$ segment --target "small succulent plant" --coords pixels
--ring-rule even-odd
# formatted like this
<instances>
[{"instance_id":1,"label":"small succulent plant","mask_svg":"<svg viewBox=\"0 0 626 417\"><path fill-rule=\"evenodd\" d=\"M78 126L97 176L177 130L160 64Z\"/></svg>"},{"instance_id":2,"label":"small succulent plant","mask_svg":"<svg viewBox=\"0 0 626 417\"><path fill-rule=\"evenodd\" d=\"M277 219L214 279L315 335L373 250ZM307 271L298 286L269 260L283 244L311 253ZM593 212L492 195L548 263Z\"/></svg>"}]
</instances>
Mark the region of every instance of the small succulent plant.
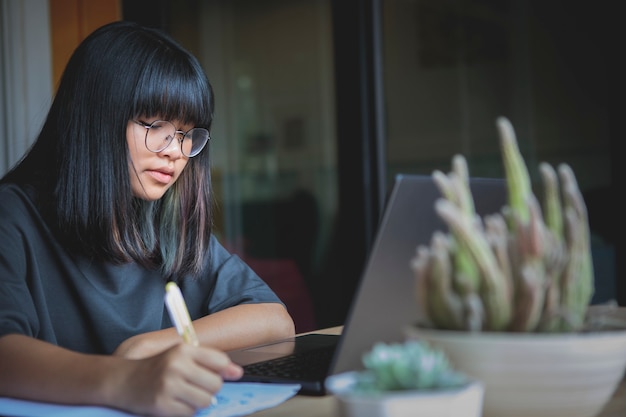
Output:
<instances>
[{"instance_id":1,"label":"small succulent plant","mask_svg":"<svg viewBox=\"0 0 626 417\"><path fill-rule=\"evenodd\" d=\"M366 369L357 373L357 380L355 390L361 392L383 392L394 391L440 389L457 387L465 385L468 381L465 375L453 369L444 353L440 350L430 347L425 341L409 340L403 343L396 343L386 344L381 342L374 345L372 349L363 355L363 364Z\"/></svg>"},{"instance_id":2,"label":"small succulent plant","mask_svg":"<svg viewBox=\"0 0 626 417\"><path fill-rule=\"evenodd\" d=\"M594 290L589 228L586 208L572 169L566 164L560 164L557 171L545 162L539 165L543 188L543 206L533 193L527 168L520 153L513 128L505 117L497 119L509 201L500 212L481 217L476 214L469 184L469 175L466 160L460 155L453 156L451 173L434 172L433 177L443 196L435 204L436 211L448 226L448 232L434 232L429 246L421 245L410 263L416 277L418 302L429 326L440 329L478 331L552 332L573 332L583 328L588 307Z\"/></svg>"}]
</instances>

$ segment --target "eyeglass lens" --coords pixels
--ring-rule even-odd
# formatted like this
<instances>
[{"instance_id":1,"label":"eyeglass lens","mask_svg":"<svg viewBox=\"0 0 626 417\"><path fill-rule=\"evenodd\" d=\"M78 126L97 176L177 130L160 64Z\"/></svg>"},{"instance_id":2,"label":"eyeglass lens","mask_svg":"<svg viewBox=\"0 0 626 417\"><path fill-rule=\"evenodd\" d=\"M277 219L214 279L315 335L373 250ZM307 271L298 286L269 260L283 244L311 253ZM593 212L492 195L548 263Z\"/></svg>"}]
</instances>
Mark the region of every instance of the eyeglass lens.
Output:
<instances>
[{"instance_id":1,"label":"eyeglass lens","mask_svg":"<svg viewBox=\"0 0 626 417\"><path fill-rule=\"evenodd\" d=\"M185 156L192 157L198 154L205 146L209 139L209 131L203 128L194 128L187 132L178 131L173 124L167 121L156 121L147 127L146 138L146 147L153 152L160 152L169 146L172 141L177 135L181 135L180 143L182 152Z\"/></svg>"}]
</instances>

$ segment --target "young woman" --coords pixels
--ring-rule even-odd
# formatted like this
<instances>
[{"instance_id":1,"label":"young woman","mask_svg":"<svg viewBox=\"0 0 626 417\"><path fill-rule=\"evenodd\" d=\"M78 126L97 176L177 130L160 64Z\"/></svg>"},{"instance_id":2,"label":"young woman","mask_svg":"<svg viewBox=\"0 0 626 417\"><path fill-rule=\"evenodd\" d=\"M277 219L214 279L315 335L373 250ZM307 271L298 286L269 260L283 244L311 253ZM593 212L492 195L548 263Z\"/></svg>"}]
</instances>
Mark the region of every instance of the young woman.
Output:
<instances>
[{"instance_id":1,"label":"young woman","mask_svg":"<svg viewBox=\"0 0 626 417\"><path fill-rule=\"evenodd\" d=\"M210 130L213 114L213 94L208 80L196 58L163 33L128 22L116 22L101 27L84 40L71 57L42 130L30 152L0 181L0 396L74 404L93 404L114 407L144 415L193 415L197 409L208 406L224 379L238 379L242 372L222 351L293 335L295 325L280 300L258 276L237 257L227 252L211 233L212 207L209 154ZM185 346L171 324L164 302L164 288L167 281L176 281L182 290L202 346Z\"/></svg>"}]
</instances>

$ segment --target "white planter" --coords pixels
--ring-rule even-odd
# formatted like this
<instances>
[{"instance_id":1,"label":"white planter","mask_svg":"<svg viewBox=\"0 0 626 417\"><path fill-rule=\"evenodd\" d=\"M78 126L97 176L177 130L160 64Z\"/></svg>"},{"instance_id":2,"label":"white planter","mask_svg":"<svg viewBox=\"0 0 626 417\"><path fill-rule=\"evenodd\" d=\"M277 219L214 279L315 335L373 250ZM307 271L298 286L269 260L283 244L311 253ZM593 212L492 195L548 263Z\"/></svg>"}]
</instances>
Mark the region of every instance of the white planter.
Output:
<instances>
[{"instance_id":1,"label":"white planter","mask_svg":"<svg viewBox=\"0 0 626 417\"><path fill-rule=\"evenodd\" d=\"M327 390L336 396L342 416L347 417L481 417L484 389L482 384L476 380L464 387L446 390L399 391L377 395L357 393L352 390L355 379L355 372L347 372L329 377L326 382Z\"/></svg>"},{"instance_id":2,"label":"white planter","mask_svg":"<svg viewBox=\"0 0 626 417\"><path fill-rule=\"evenodd\" d=\"M455 369L484 383L485 391L483 417L594 417L601 411L622 379L626 368L626 331L604 331L585 333L553 334L503 333L473 333L412 328L408 330L407 338L424 340L444 351Z\"/></svg>"}]
</instances>

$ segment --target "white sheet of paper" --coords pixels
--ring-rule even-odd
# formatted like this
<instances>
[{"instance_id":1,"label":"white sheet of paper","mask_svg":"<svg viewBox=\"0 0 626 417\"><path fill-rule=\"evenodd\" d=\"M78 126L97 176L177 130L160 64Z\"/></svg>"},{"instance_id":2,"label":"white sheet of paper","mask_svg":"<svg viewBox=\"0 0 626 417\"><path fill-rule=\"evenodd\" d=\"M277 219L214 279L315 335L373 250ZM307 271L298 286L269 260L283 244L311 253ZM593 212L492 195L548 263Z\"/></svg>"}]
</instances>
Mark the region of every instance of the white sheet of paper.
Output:
<instances>
[{"instance_id":1,"label":"white sheet of paper","mask_svg":"<svg viewBox=\"0 0 626 417\"><path fill-rule=\"evenodd\" d=\"M249 383L224 383L222 390L217 395L218 404L198 412L195 417L231 417L247 415L253 412L273 407L278 405L295 395L300 388L300 385L294 384L285 385L277 384Z\"/></svg>"},{"instance_id":2,"label":"white sheet of paper","mask_svg":"<svg viewBox=\"0 0 626 417\"><path fill-rule=\"evenodd\" d=\"M240 383L226 382L217 395L218 404L208 408L200 410L196 413L196 417L235 417L242 416L278 405L295 395L299 391L300 385L286 384ZM70 406L57 404L36 402L0 397L0 415L16 417L108 417L134 417L134 415L110 408L91 406Z\"/></svg>"}]
</instances>

